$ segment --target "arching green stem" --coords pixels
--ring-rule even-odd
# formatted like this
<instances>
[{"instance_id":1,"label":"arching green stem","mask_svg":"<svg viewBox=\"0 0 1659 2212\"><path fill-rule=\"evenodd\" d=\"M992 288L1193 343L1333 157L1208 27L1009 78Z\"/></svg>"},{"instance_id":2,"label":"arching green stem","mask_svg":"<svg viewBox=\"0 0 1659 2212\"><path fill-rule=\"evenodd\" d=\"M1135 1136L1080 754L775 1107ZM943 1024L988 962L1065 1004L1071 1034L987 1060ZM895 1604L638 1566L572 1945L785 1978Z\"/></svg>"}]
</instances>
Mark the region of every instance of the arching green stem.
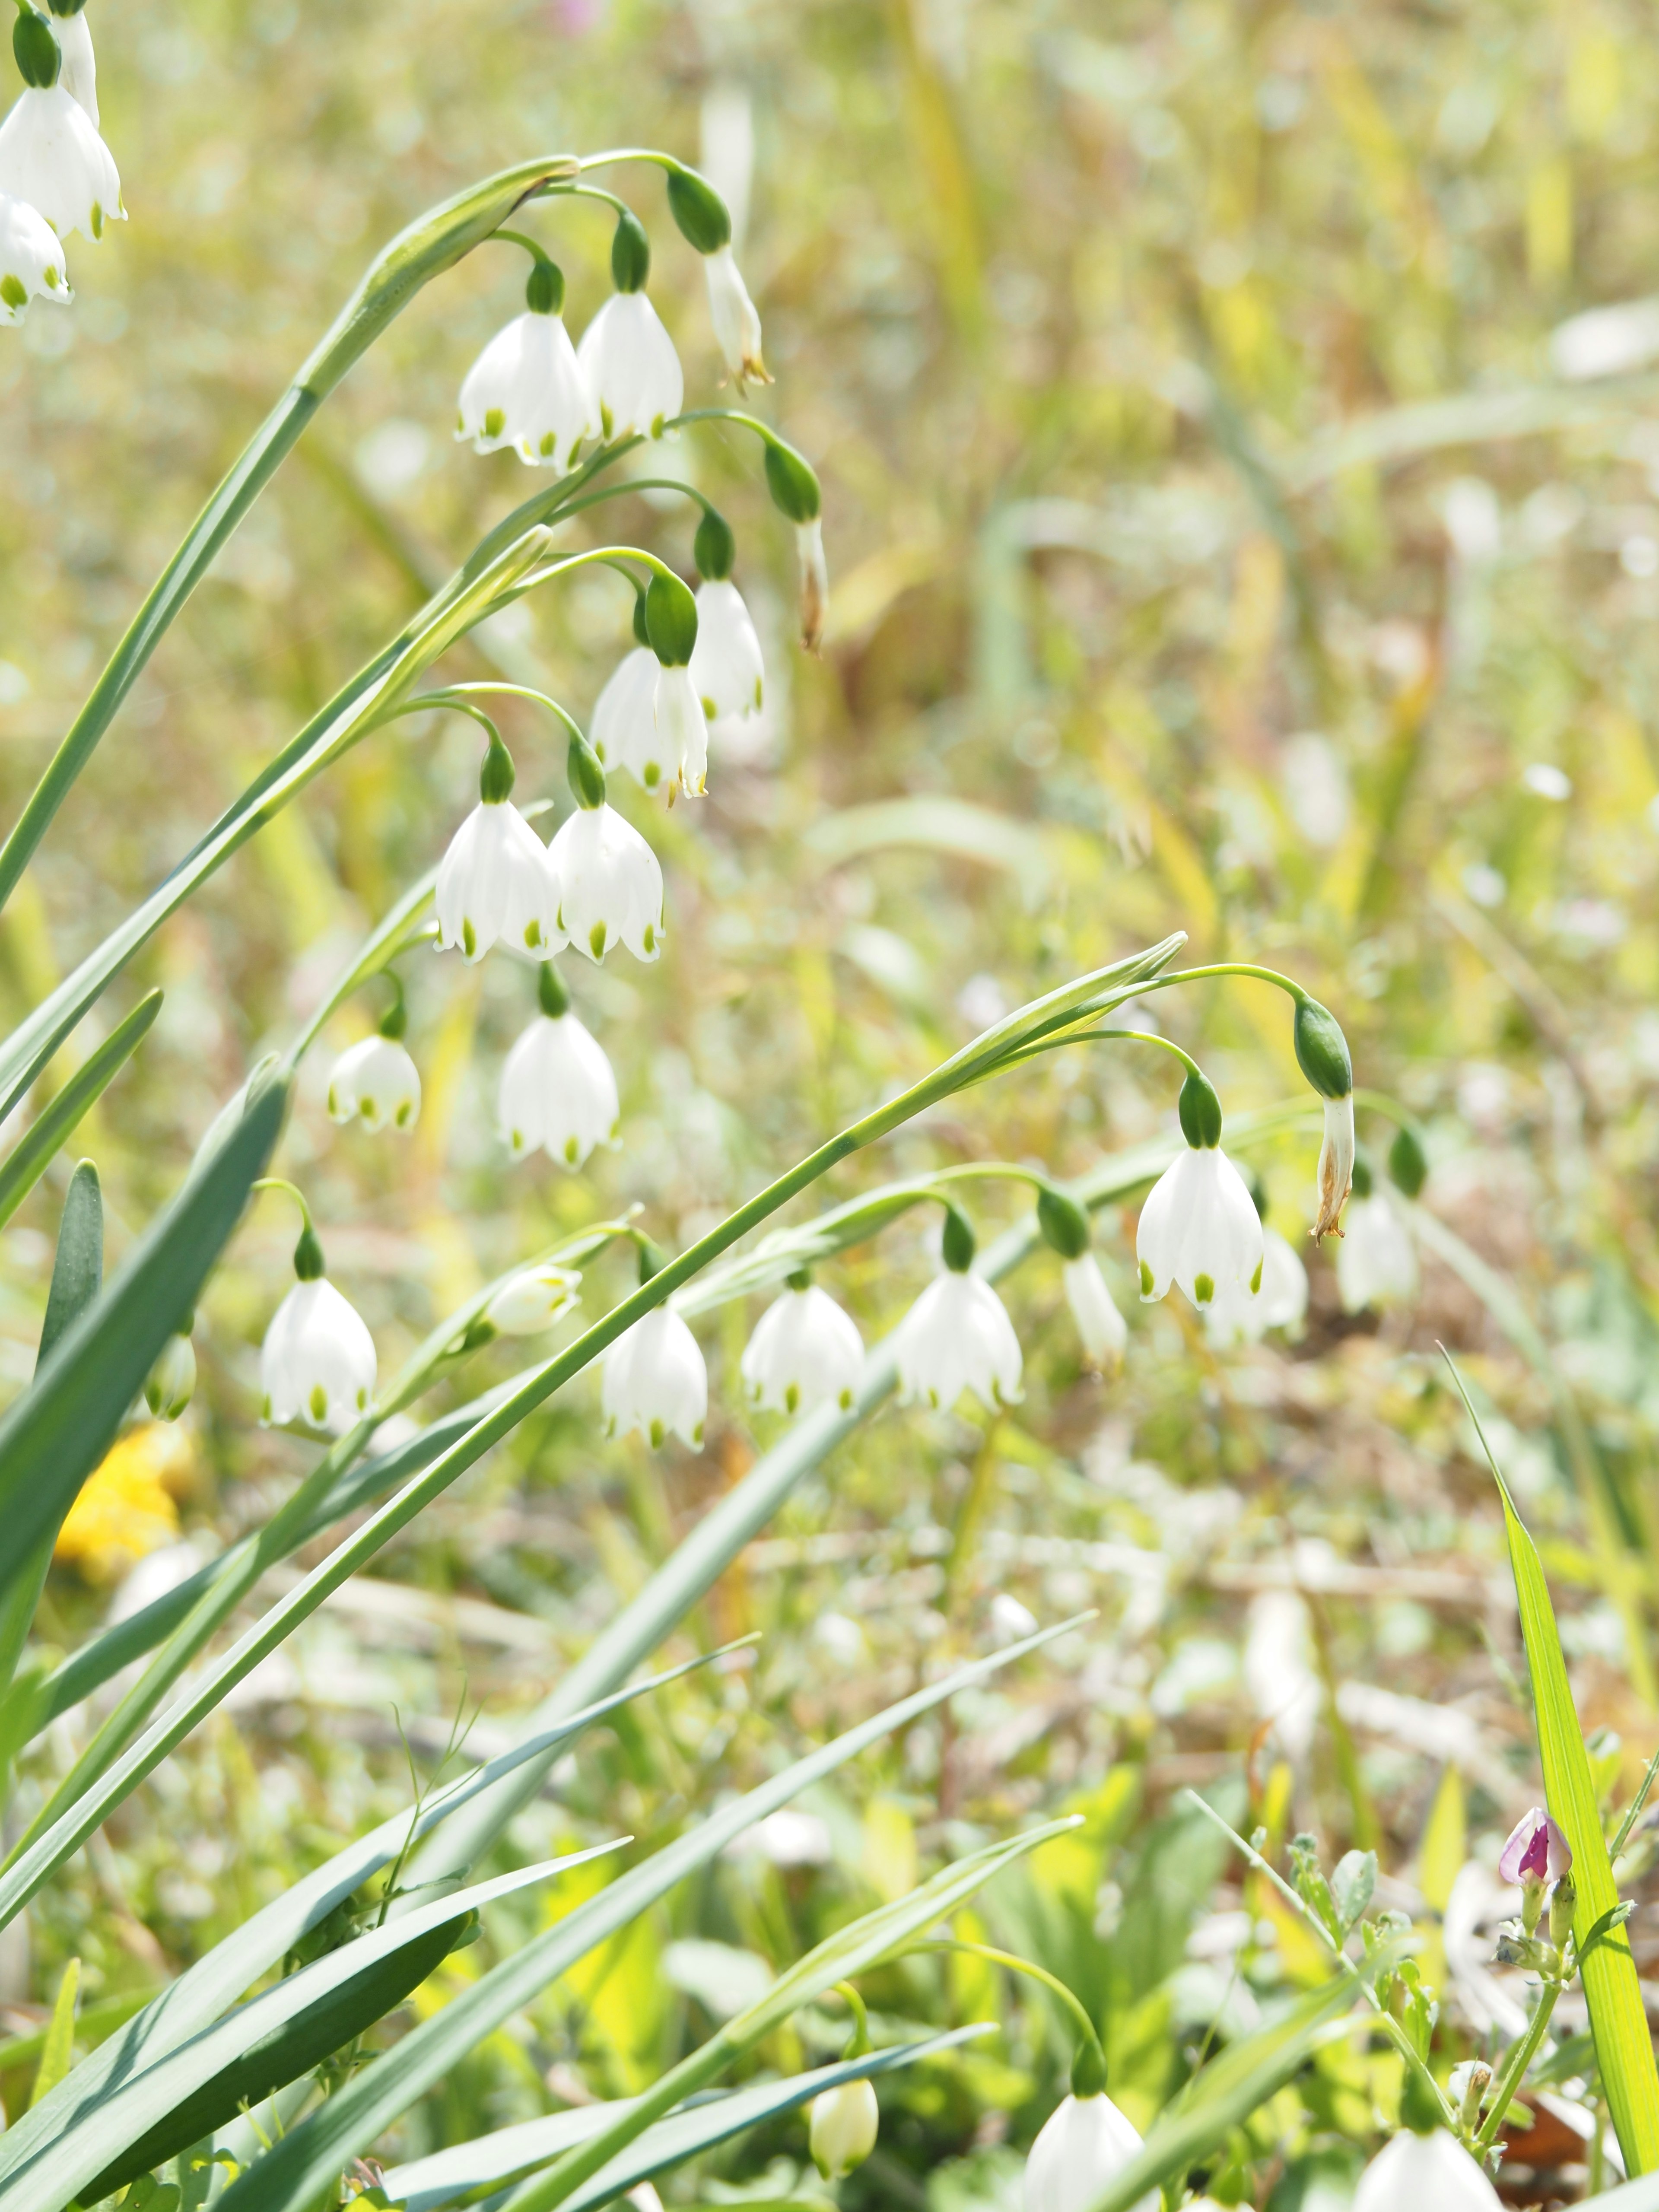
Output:
<instances>
[{"instance_id":1,"label":"arching green stem","mask_svg":"<svg viewBox=\"0 0 1659 2212\"><path fill-rule=\"evenodd\" d=\"M276 1190L285 1193L293 1200L301 1217L302 1231L314 1235L313 1223L307 1202L299 1188L290 1181L279 1177L264 1177L254 1182L250 1187L252 1191Z\"/></svg>"},{"instance_id":2,"label":"arching green stem","mask_svg":"<svg viewBox=\"0 0 1659 2212\"><path fill-rule=\"evenodd\" d=\"M1055 1975L1033 1962L993 1947L952 1937L930 1937L910 1948L914 1952L959 1953L978 1957L1040 1983L1061 2000L1078 2027L1081 2039L1098 2062L1101 2081L1104 2081L1106 2071L1105 2056L1097 2031L1085 2007L1075 1993Z\"/></svg>"},{"instance_id":3,"label":"arching green stem","mask_svg":"<svg viewBox=\"0 0 1659 2212\"><path fill-rule=\"evenodd\" d=\"M1151 988L1160 988L1176 984L1229 976L1240 976L1266 981L1281 989L1299 1004L1311 995L1292 978L1261 965L1248 963L1219 963L1198 966L1159 977Z\"/></svg>"},{"instance_id":4,"label":"arching green stem","mask_svg":"<svg viewBox=\"0 0 1659 2212\"><path fill-rule=\"evenodd\" d=\"M583 734L574 719L555 698L538 689L501 680L480 680L447 687L411 698L404 712L428 707L453 706L460 711L476 714L477 710L466 704L470 695L517 696L537 702L549 710L569 733L580 738Z\"/></svg>"}]
</instances>

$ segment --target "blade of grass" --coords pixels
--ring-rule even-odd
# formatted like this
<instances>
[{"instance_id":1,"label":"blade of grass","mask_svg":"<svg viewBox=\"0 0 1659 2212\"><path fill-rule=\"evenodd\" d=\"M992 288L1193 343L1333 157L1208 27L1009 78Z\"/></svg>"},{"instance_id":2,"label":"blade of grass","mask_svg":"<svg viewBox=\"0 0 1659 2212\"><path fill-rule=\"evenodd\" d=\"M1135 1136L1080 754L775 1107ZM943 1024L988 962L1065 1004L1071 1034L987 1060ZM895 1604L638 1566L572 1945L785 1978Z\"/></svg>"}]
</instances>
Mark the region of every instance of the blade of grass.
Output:
<instances>
[{"instance_id":1,"label":"blade of grass","mask_svg":"<svg viewBox=\"0 0 1659 2212\"><path fill-rule=\"evenodd\" d=\"M163 994L158 988L144 997L58 1091L0 1168L0 1227L9 1220L78 1122L105 1091L147 1034L162 1005Z\"/></svg>"}]
</instances>

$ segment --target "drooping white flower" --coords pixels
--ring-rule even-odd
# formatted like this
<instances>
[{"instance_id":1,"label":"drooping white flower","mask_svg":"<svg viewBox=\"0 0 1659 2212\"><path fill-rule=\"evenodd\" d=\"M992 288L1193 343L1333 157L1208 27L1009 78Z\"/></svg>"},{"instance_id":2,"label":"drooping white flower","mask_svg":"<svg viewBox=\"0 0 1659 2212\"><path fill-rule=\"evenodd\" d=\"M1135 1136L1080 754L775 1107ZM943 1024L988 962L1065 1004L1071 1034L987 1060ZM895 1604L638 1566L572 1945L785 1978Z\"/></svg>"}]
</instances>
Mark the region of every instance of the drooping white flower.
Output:
<instances>
[{"instance_id":1,"label":"drooping white flower","mask_svg":"<svg viewBox=\"0 0 1659 2212\"><path fill-rule=\"evenodd\" d=\"M799 616L803 645L808 651L816 651L821 644L828 618L830 592L827 561L823 541L821 517L816 515L795 526L799 574Z\"/></svg>"},{"instance_id":2,"label":"drooping white flower","mask_svg":"<svg viewBox=\"0 0 1659 2212\"><path fill-rule=\"evenodd\" d=\"M1021 1396L1022 1354L1017 1335L1000 1297L981 1275L947 1267L922 1293L901 1323L895 1340L902 1403L925 1402L937 1409L950 1410L965 1390L971 1390L989 1410L1018 1402Z\"/></svg>"},{"instance_id":3,"label":"drooping white flower","mask_svg":"<svg viewBox=\"0 0 1659 2212\"><path fill-rule=\"evenodd\" d=\"M1264 1226L1264 1261L1261 1290L1253 1296L1243 1284L1218 1292L1206 1313L1206 1329L1211 1341L1218 1346L1259 1340L1271 1328L1280 1328L1296 1333L1306 1316L1310 1285L1304 1261L1278 1231Z\"/></svg>"},{"instance_id":4,"label":"drooping white flower","mask_svg":"<svg viewBox=\"0 0 1659 2212\"><path fill-rule=\"evenodd\" d=\"M708 1399L707 1370L697 1341L684 1320L666 1304L653 1310L612 1344L605 1353L602 1377L602 1406L609 1437L639 1431L656 1449L672 1431L695 1449L702 1449Z\"/></svg>"},{"instance_id":5,"label":"drooping white flower","mask_svg":"<svg viewBox=\"0 0 1659 2212\"><path fill-rule=\"evenodd\" d=\"M1142 2148L1142 2137L1104 2092L1089 2097L1066 2096L1039 2134L1028 2157L1023 2186L1023 2212L1087 2212L1108 2184ZM1160 2193L1155 2188L1137 2202L1133 2212L1157 2212Z\"/></svg>"},{"instance_id":6,"label":"drooping white flower","mask_svg":"<svg viewBox=\"0 0 1659 2212\"><path fill-rule=\"evenodd\" d=\"M101 127L96 90L95 58L84 7L68 15L54 15L53 23L62 58L58 82L82 107L96 130Z\"/></svg>"},{"instance_id":7,"label":"drooping white flower","mask_svg":"<svg viewBox=\"0 0 1659 2212\"><path fill-rule=\"evenodd\" d=\"M517 1039L502 1067L497 1109L501 1131L515 1159L538 1148L567 1170L579 1169L595 1146L616 1142L620 1103L614 1073L602 1048L573 1012L557 1016L538 1015Z\"/></svg>"},{"instance_id":8,"label":"drooping white flower","mask_svg":"<svg viewBox=\"0 0 1659 2212\"><path fill-rule=\"evenodd\" d=\"M481 800L454 835L439 870L435 890L439 949L459 946L469 963L478 961L498 939L519 952L544 957L558 942L553 918L556 902L549 875L547 849L510 799Z\"/></svg>"},{"instance_id":9,"label":"drooping white flower","mask_svg":"<svg viewBox=\"0 0 1659 2212\"><path fill-rule=\"evenodd\" d=\"M708 725L704 707L689 666L665 665L660 668L654 706L657 741L664 757L670 800L677 791L690 796L702 796L707 788Z\"/></svg>"},{"instance_id":10,"label":"drooping white flower","mask_svg":"<svg viewBox=\"0 0 1659 2212\"><path fill-rule=\"evenodd\" d=\"M1243 1673L1258 1718L1271 1727L1280 1747L1297 1765L1304 1761L1312 1746L1323 1700L1323 1686L1314 1665L1314 1648L1308 1607L1304 1597L1293 1590L1261 1591L1251 1602L1243 1654Z\"/></svg>"},{"instance_id":11,"label":"drooping white flower","mask_svg":"<svg viewBox=\"0 0 1659 2212\"><path fill-rule=\"evenodd\" d=\"M787 1289L769 1307L754 1330L742 1357L741 1373L753 1404L792 1415L827 1401L849 1407L863 1362L864 1348L857 1325L824 1290L811 1283Z\"/></svg>"},{"instance_id":12,"label":"drooping white flower","mask_svg":"<svg viewBox=\"0 0 1659 2212\"><path fill-rule=\"evenodd\" d=\"M635 645L623 658L605 684L593 708L588 737L595 752L609 773L624 768L647 789L656 789L665 773L656 722L656 692L661 663L647 645Z\"/></svg>"},{"instance_id":13,"label":"drooping white flower","mask_svg":"<svg viewBox=\"0 0 1659 2212\"><path fill-rule=\"evenodd\" d=\"M375 1388L377 1364L374 1341L360 1315L325 1276L297 1281L283 1300L267 1330L260 1357L264 1421L270 1425L295 1422L330 1434L343 1434L367 1409Z\"/></svg>"},{"instance_id":14,"label":"drooping white flower","mask_svg":"<svg viewBox=\"0 0 1659 2212\"><path fill-rule=\"evenodd\" d=\"M63 245L42 216L24 201L0 192L0 323L13 325L22 320L32 297L43 297L67 305L73 300Z\"/></svg>"},{"instance_id":15,"label":"drooping white flower","mask_svg":"<svg viewBox=\"0 0 1659 2212\"><path fill-rule=\"evenodd\" d=\"M1149 1302L1161 1299L1176 1281L1196 1306L1207 1308L1222 1291L1242 1288L1253 1296L1261 1288L1265 1256L1262 1225L1247 1185L1218 1146L1187 1146L1161 1176L1144 1204L1138 1225L1136 1246L1142 1297Z\"/></svg>"},{"instance_id":16,"label":"drooping white flower","mask_svg":"<svg viewBox=\"0 0 1659 2212\"><path fill-rule=\"evenodd\" d=\"M193 1395L197 1376L197 1364L190 1334L182 1332L170 1335L145 1382L143 1394L147 1407L155 1417L168 1422L178 1419L187 1407Z\"/></svg>"},{"instance_id":17,"label":"drooping white flower","mask_svg":"<svg viewBox=\"0 0 1659 2212\"><path fill-rule=\"evenodd\" d=\"M605 440L635 433L658 436L665 422L680 413L684 397L684 376L673 343L643 290L614 292L586 327L577 349L577 360L598 408Z\"/></svg>"},{"instance_id":18,"label":"drooping white flower","mask_svg":"<svg viewBox=\"0 0 1659 2212\"><path fill-rule=\"evenodd\" d=\"M360 1040L340 1054L331 1071L327 1096L328 1114L338 1124L357 1122L374 1133L389 1127L405 1133L414 1127L420 1111L422 1091L418 1069L404 1046L392 1037L377 1034Z\"/></svg>"},{"instance_id":19,"label":"drooping white flower","mask_svg":"<svg viewBox=\"0 0 1659 2212\"><path fill-rule=\"evenodd\" d=\"M1101 1371L1112 1372L1121 1364L1127 1343L1127 1327L1112 1297L1094 1254L1087 1252L1066 1263L1061 1271L1064 1292L1089 1363Z\"/></svg>"},{"instance_id":20,"label":"drooping white flower","mask_svg":"<svg viewBox=\"0 0 1659 2212\"><path fill-rule=\"evenodd\" d=\"M1354 2197L1352 2212L1498 2212L1503 2200L1474 2158L1443 2129L1421 2136L1407 2129L1395 2135L1365 2169Z\"/></svg>"},{"instance_id":21,"label":"drooping white flower","mask_svg":"<svg viewBox=\"0 0 1659 2212\"><path fill-rule=\"evenodd\" d=\"M484 1310L483 1318L503 1335L525 1336L542 1333L579 1303L580 1272L550 1262L545 1262L513 1275L501 1286Z\"/></svg>"},{"instance_id":22,"label":"drooping white flower","mask_svg":"<svg viewBox=\"0 0 1659 2212\"><path fill-rule=\"evenodd\" d=\"M1352 1182L1356 1146L1352 1096L1351 1092L1339 1099L1324 1099L1324 1133L1316 1170L1316 1213L1314 1234L1319 1239L1336 1230Z\"/></svg>"},{"instance_id":23,"label":"drooping white flower","mask_svg":"<svg viewBox=\"0 0 1659 2212\"><path fill-rule=\"evenodd\" d=\"M1003 1642L1017 1642L1036 1633L1038 1626L1036 1617L1021 1601L1006 1592L998 1592L993 1598L990 1609L991 1625L994 1634Z\"/></svg>"},{"instance_id":24,"label":"drooping white flower","mask_svg":"<svg viewBox=\"0 0 1659 2212\"><path fill-rule=\"evenodd\" d=\"M763 363L761 320L728 243L704 257L712 324L727 370L741 391L747 381L771 382Z\"/></svg>"},{"instance_id":25,"label":"drooping white flower","mask_svg":"<svg viewBox=\"0 0 1659 2212\"><path fill-rule=\"evenodd\" d=\"M580 806L558 830L546 854L547 876L551 887L555 942L570 942L597 964L610 946L619 940L641 961L657 958L663 925L663 887L660 866L647 843L615 809L603 802L595 807Z\"/></svg>"},{"instance_id":26,"label":"drooping white flower","mask_svg":"<svg viewBox=\"0 0 1659 2212\"><path fill-rule=\"evenodd\" d=\"M457 436L482 454L510 446L527 465L571 466L582 444L599 432L598 410L560 313L526 310L491 338L466 376L460 391Z\"/></svg>"},{"instance_id":27,"label":"drooping white flower","mask_svg":"<svg viewBox=\"0 0 1659 2212\"><path fill-rule=\"evenodd\" d=\"M692 683L708 718L757 713L763 706L764 668L759 640L748 610L737 587L727 579L704 580L696 592L697 635L689 668Z\"/></svg>"},{"instance_id":28,"label":"drooping white flower","mask_svg":"<svg viewBox=\"0 0 1659 2212\"><path fill-rule=\"evenodd\" d=\"M867 2079L845 2082L815 2097L809 2111L809 2150L822 2177L826 2179L841 2179L867 2159L876 2144L880 2118L875 2090Z\"/></svg>"},{"instance_id":29,"label":"drooping white flower","mask_svg":"<svg viewBox=\"0 0 1659 2212\"><path fill-rule=\"evenodd\" d=\"M1416 1297L1419 1279L1417 1260L1410 1228L1389 1196L1379 1188L1350 1205L1345 1236L1336 1255L1338 1291L1345 1310L1352 1314L1368 1306L1381 1309L1409 1303Z\"/></svg>"},{"instance_id":30,"label":"drooping white flower","mask_svg":"<svg viewBox=\"0 0 1659 2212\"><path fill-rule=\"evenodd\" d=\"M106 222L125 217L116 165L94 123L61 80L54 86L25 88L0 126L0 192L33 205L62 240L77 230L92 240L101 238Z\"/></svg>"}]
</instances>

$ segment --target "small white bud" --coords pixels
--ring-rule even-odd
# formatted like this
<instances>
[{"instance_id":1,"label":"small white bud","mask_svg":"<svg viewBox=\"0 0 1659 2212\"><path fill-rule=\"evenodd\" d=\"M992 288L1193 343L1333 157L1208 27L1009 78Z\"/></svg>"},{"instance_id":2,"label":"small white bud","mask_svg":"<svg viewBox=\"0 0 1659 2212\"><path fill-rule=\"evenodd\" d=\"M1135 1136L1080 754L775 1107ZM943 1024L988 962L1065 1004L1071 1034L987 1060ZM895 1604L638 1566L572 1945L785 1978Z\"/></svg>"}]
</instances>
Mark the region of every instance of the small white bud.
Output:
<instances>
[{"instance_id":1,"label":"small white bud","mask_svg":"<svg viewBox=\"0 0 1659 2212\"><path fill-rule=\"evenodd\" d=\"M483 1317L502 1335L527 1336L543 1332L579 1304L580 1272L550 1262L516 1273L501 1286L485 1309Z\"/></svg>"},{"instance_id":2,"label":"small white bud","mask_svg":"<svg viewBox=\"0 0 1659 2212\"><path fill-rule=\"evenodd\" d=\"M327 1097L328 1113L337 1124L358 1123L372 1133L390 1127L404 1133L412 1130L418 1118L422 1096L419 1073L407 1049L394 1039L378 1035L363 1038L340 1054L331 1071Z\"/></svg>"},{"instance_id":3,"label":"small white bud","mask_svg":"<svg viewBox=\"0 0 1659 2212\"><path fill-rule=\"evenodd\" d=\"M879 2118L876 2093L868 2080L845 2082L814 2099L810 2108L809 2149L823 2179L841 2179L868 2158L878 2140Z\"/></svg>"},{"instance_id":4,"label":"small white bud","mask_svg":"<svg viewBox=\"0 0 1659 2212\"><path fill-rule=\"evenodd\" d=\"M191 1336L181 1333L169 1337L144 1384L144 1400L149 1411L156 1418L168 1421L176 1420L191 1401L197 1377L197 1364Z\"/></svg>"}]
</instances>

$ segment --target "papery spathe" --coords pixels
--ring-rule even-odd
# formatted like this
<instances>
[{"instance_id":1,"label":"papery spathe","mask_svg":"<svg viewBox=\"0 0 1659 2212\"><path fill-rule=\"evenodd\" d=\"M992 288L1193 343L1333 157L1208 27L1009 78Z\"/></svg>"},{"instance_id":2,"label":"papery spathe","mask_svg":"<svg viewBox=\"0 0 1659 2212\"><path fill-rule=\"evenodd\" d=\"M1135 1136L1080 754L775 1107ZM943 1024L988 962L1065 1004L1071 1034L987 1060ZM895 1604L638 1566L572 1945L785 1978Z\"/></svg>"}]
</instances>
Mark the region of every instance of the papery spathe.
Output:
<instances>
[{"instance_id":1,"label":"papery spathe","mask_svg":"<svg viewBox=\"0 0 1659 2212\"><path fill-rule=\"evenodd\" d=\"M604 802L595 808L580 807L558 830L545 856L553 906L552 925L558 943L569 942L597 964L612 944L620 941L641 961L657 958L663 923L663 886L659 865L647 843L615 809Z\"/></svg>"},{"instance_id":2,"label":"papery spathe","mask_svg":"<svg viewBox=\"0 0 1659 2212\"><path fill-rule=\"evenodd\" d=\"M1141 2136L1104 2093L1087 2097L1066 2096L1045 2124L1029 2154L1022 2187L1024 2212L1088 2212L1108 2184L1143 2147ZM1160 2193L1156 2188L1137 2201L1133 2212L1157 2212Z\"/></svg>"},{"instance_id":3,"label":"papery spathe","mask_svg":"<svg viewBox=\"0 0 1659 2212\"><path fill-rule=\"evenodd\" d=\"M708 719L757 713L763 706L764 667L758 636L742 595L728 578L702 581L696 593L697 635L690 665L691 681Z\"/></svg>"},{"instance_id":4,"label":"papery spathe","mask_svg":"<svg viewBox=\"0 0 1659 2212\"><path fill-rule=\"evenodd\" d=\"M902 1403L922 1402L948 1412L965 1390L972 1391L989 1410L1018 1402L1021 1396L1022 1356L1018 1337L1000 1297L981 1275L947 1268L925 1290L899 1326L895 1342Z\"/></svg>"},{"instance_id":5,"label":"papery spathe","mask_svg":"<svg viewBox=\"0 0 1659 2212\"><path fill-rule=\"evenodd\" d=\"M799 573L799 598L802 643L807 650L816 652L822 642L829 616L830 583L820 517L814 516L795 526Z\"/></svg>"},{"instance_id":6,"label":"papery spathe","mask_svg":"<svg viewBox=\"0 0 1659 2212\"><path fill-rule=\"evenodd\" d=\"M264 1421L278 1425L296 1422L327 1433L342 1434L367 1410L375 1387L377 1364L373 1339L351 1304L324 1277L297 1282L282 1303L267 1331L260 1355Z\"/></svg>"},{"instance_id":7,"label":"papery spathe","mask_svg":"<svg viewBox=\"0 0 1659 2212\"><path fill-rule=\"evenodd\" d=\"M787 1289L768 1309L757 1324L742 1356L741 1373L752 1403L792 1415L827 1401L848 1407L863 1364L864 1348L859 1330L850 1316L819 1285Z\"/></svg>"},{"instance_id":8,"label":"papery spathe","mask_svg":"<svg viewBox=\"0 0 1659 2212\"><path fill-rule=\"evenodd\" d=\"M679 414L684 398L684 376L673 343L644 291L614 292L589 324L577 349L577 361L599 411L605 441L632 433L659 436L665 421Z\"/></svg>"},{"instance_id":9,"label":"papery spathe","mask_svg":"<svg viewBox=\"0 0 1659 2212\"><path fill-rule=\"evenodd\" d=\"M107 222L125 218L117 166L88 115L61 81L50 88L25 88L0 126L0 191L34 207L62 240L78 230L91 240L100 239Z\"/></svg>"},{"instance_id":10,"label":"papery spathe","mask_svg":"<svg viewBox=\"0 0 1659 2212\"><path fill-rule=\"evenodd\" d=\"M481 800L455 834L439 868L434 896L441 949L459 946L469 963L478 961L498 939L520 953L542 958L554 949L554 894L548 871L548 854L537 835L510 800Z\"/></svg>"},{"instance_id":11,"label":"papery spathe","mask_svg":"<svg viewBox=\"0 0 1659 2212\"><path fill-rule=\"evenodd\" d=\"M1247 1185L1218 1146L1188 1146L1164 1172L1143 1205L1135 1241L1143 1300L1160 1300L1175 1281L1197 1307L1208 1307L1220 1292L1240 1288L1253 1295L1261 1288L1265 1256L1262 1225Z\"/></svg>"},{"instance_id":12,"label":"papery spathe","mask_svg":"<svg viewBox=\"0 0 1659 2212\"><path fill-rule=\"evenodd\" d=\"M0 324L13 325L22 320L31 299L39 296L66 305L72 301L64 246L43 216L31 204L9 195L0 193Z\"/></svg>"},{"instance_id":13,"label":"papery spathe","mask_svg":"<svg viewBox=\"0 0 1659 2212\"><path fill-rule=\"evenodd\" d=\"M707 1370L702 1352L688 1324L665 1304L647 1314L610 1347L605 1357L602 1381L602 1404L608 1436L639 1432L656 1449L672 1432L695 1449L702 1449L708 1400Z\"/></svg>"},{"instance_id":14,"label":"papery spathe","mask_svg":"<svg viewBox=\"0 0 1659 2212\"><path fill-rule=\"evenodd\" d=\"M728 372L741 391L747 381L771 382L763 363L761 320L732 254L729 243L704 258L713 328Z\"/></svg>"},{"instance_id":15,"label":"papery spathe","mask_svg":"<svg viewBox=\"0 0 1659 2212\"><path fill-rule=\"evenodd\" d=\"M538 1148L567 1170L579 1169L595 1146L616 1142L620 1105L615 1076L605 1051L574 1013L556 1017L538 1016L519 1036L503 1065L498 1098L499 1128L515 1158Z\"/></svg>"},{"instance_id":16,"label":"papery spathe","mask_svg":"<svg viewBox=\"0 0 1659 2212\"><path fill-rule=\"evenodd\" d=\"M1422 2136L1404 2129L1388 2143L1362 2174L1352 2203L1352 2212L1500 2212L1502 2199L1473 2157L1444 2130Z\"/></svg>"},{"instance_id":17,"label":"papery spathe","mask_svg":"<svg viewBox=\"0 0 1659 2212\"><path fill-rule=\"evenodd\" d=\"M396 1040L379 1034L362 1039L339 1054L330 1074L326 1108L337 1124L357 1122L371 1133L391 1127L405 1132L414 1128L420 1111L422 1090L418 1068L406 1048Z\"/></svg>"}]
</instances>

